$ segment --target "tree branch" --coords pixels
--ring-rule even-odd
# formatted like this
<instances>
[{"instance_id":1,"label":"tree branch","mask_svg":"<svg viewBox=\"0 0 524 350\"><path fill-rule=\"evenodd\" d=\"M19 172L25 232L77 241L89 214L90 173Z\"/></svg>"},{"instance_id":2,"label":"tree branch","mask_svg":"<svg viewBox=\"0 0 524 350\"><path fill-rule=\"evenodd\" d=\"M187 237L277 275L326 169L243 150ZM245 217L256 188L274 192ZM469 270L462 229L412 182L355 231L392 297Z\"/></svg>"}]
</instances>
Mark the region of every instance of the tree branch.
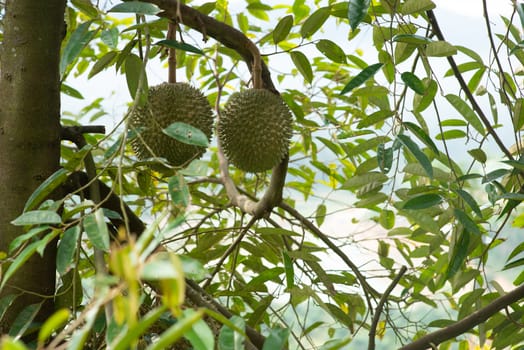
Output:
<instances>
[{"instance_id":1,"label":"tree branch","mask_svg":"<svg viewBox=\"0 0 524 350\"><path fill-rule=\"evenodd\" d=\"M402 277L405 273L407 269L405 266L402 266L398 274L389 286L382 296L377 307L370 327L369 336L368 350L375 350L375 340L376 330L380 317L383 308L389 296Z\"/></svg>"},{"instance_id":2,"label":"tree branch","mask_svg":"<svg viewBox=\"0 0 524 350\"><path fill-rule=\"evenodd\" d=\"M513 160L513 157L491 125L491 124L469 89L463 77L458 68L453 56L446 56L448 61L458 82L465 93L473 108L483 123L486 128L488 132L493 138L499 147L501 151L505 154L508 159ZM428 10L427 13L428 18L431 25L434 33L440 41L446 41L440 28L437 20L432 10Z\"/></svg>"},{"instance_id":3,"label":"tree branch","mask_svg":"<svg viewBox=\"0 0 524 350\"><path fill-rule=\"evenodd\" d=\"M420 350L429 348L433 345L437 345L447 340L451 339L464 333L476 326L484 322L490 317L502 309L524 298L524 284L523 284L512 291L496 299L485 307L477 311L457 322L449 326L434 332L430 333L407 345L403 346L400 350Z\"/></svg>"},{"instance_id":4,"label":"tree branch","mask_svg":"<svg viewBox=\"0 0 524 350\"><path fill-rule=\"evenodd\" d=\"M215 39L225 46L234 50L243 58L252 74L255 84L255 88L261 87L279 95L279 93L274 86L267 65L260 58L257 46L240 31L228 25L198 11L175 0L141 0L144 2L153 3L164 11L158 15L187 26L204 34L204 41L207 35ZM219 156L221 176L228 196L232 204L236 206L243 212L250 214L258 219L270 213L272 209L282 201L282 194L289 158L285 157L282 162L273 168L270 184L261 200L256 202L238 192L234 183L229 174L228 167L229 165L219 145ZM258 78L259 74L261 78L260 83Z\"/></svg>"}]
</instances>

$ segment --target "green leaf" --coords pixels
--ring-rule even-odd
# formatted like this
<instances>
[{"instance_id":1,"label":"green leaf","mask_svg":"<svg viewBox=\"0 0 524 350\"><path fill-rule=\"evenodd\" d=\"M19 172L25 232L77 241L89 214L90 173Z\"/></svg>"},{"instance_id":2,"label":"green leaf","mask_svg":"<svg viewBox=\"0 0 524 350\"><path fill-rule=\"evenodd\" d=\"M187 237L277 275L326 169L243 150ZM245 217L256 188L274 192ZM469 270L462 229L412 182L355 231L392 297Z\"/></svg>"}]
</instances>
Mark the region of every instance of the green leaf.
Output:
<instances>
[{"instance_id":1,"label":"green leaf","mask_svg":"<svg viewBox=\"0 0 524 350\"><path fill-rule=\"evenodd\" d=\"M479 236L481 235L480 229L479 229L477 225L465 212L460 209L455 208L453 211L454 215L458 222L462 224L465 229L466 230Z\"/></svg>"},{"instance_id":2,"label":"green leaf","mask_svg":"<svg viewBox=\"0 0 524 350\"><path fill-rule=\"evenodd\" d=\"M286 346L290 332L290 330L286 328L282 328L276 327L278 328L273 328L269 330L269 334L266 338L262 350L282 350L286 348Z\"/></svg>"},{"instance_id":3,"label":"green leaf","mask_svg":"<svg viewBox=\"0 0 524 350\"><path fill-rule=\"evenodd\" d=\"M284 267L286 278L286 285L289 290L294 287L294 272L293 261L290 257L288 253L285 251L283 251L283 257Z\"/></svg>"},{"instance_id":4,"label":"green leaf","mask_svg":"<svg viewBox=\"0 0 524 350\"><path fill-rule=\"evenodd\" d=\"M513 123L514 131L516 132L522 129L524 125L524 99L522 98L517 98L514 105L513 110ZM523 4L518 4L521 5Z\"/></svg>"},{"instance_id":5,"label":"green leaf","mask_svg":"<svg viewBox=\"0 0 524 350\"><path fill-rule=\"evenodd\" d=\"M459 235L457 242L454 244L453 249L451 253L451 258L446 271L446 280L451 278L459 271L467 256L467 251L470 239L470 235L467 230L463 230Z\"/></svg>"},{"instance_id":6,"label":"green leaf","mask_svg":"<svg viewBox=\"0 0 524 350\"><path fill-rule=\"evenodd\" d=\"M315 219L318 227L320 227L323 223L325 219L326 213L326 205L322 203L318 205L315 216Z\"/></svg>"},{"instance_id":7,"label":"green leaf","mask_svg":"<svg viewBox=\"0 0 524 350\"><path fill-rule=\"evenodd\" d=\"M434 153L438 155L439 151L437 147L429 135L421 128L417 125L411 122L404 122L402 125L404 126L414 134L420 140L430 148Z\"/></svg>"},{"instance_id":8,"label":"green leaf","mask_svg":"<svg viewBox=\"0 0 524 350\"><path fill-rule=\"evenodd\" d=\"M390 146L386 148L384 144L382 143L377 146L377 161L380 169L383 174L387 174L391 169L393 162L393 150Z\"/></svg>"},{"instance_id":9,"label":"green leaf","mask_svg":"<svg viewBox=\"0 0 524 350\"><path fill-rule=\"evenodd\" d=\"M346 63L346 57L345 53L342 48L332 41L325 39L320 39L316 44L316 48L328 58L334 62L339 63Z\"/></svg>"},{"instance_id":10,"label":"green leaf","mask_svg":"<svg viewBox=\"0 0 524 350\"><path fill-rule=\"evenodd\" d=\"M374 76L376 73L383 65L382 63L377 63L371 65L367 67L350 80L342 90L340 93L340 95L346 94L355 88L361 85L370 78Z\"/></svg>"},{"instance_id":11,"label":"green leaf","mask_svg":"<svg viewBox=\"0 0 524 350\"><path fill-rule=\"evenodd\" d=\"M71 3L78 9L85 14L92 18L94 18L98 17L98 10L92 4L90 0L71 0Z\"/></svg>"},{"instance_id":12,"label":"green leaf","mask_svg":"<svg viewBox=\"0 0 524 350\"><path fill-rule=\"evenodd\" d=\"M427 157L419 148L416 143L411 140L407 135L399 134L401 135L397 135L397 139L410 151L424 169L429 178L433 178L433 168L430 161Z\"/></svg>"},{"instance_id":13,"label":"green leaf","mask_svg":"<svg viewBox=\"0 0 524 350\"><path fill-rule=\"evenodd\" d=\"M113 49L117 49L119 37L119 33L118 28L114 27L109 29L102 31L100 37L103 43L104 43L108 46ZM89 1L91 0L86 0Z\"/></svg>"},{"instance_id":14,"label":"green leaf","mask_svg":"<svg viewBox=\"0 0 524 350\"><path fill-rule=\"evenodd\" d=\"M478 149L474 149L468 150L468 153L477 161L484 164L487 160L487 156L483 150L479 148Z\"/></svg>"},{"instance_id":15,"label":"green leaf","mask_svg":"<svg viewBox=\"0 0 524 350\"><path fill-rule=\"evenodd\" d=\"M466 121L482 135L485 135L486 133L482 123L475 112L473 110L467 103L458 96L451 94L444 96L452 106L463 116Z\"/></svg>"},{"instance_id":16,"label":"green leaf","mask_svg":"<svg viewBox=\"0 0 524 350\"><path fill-rule=\"evenodd\" d=\"M61 87L61 92L71 97L79 99L84 99L83 95L80 92L69 85L62 83L60 89Z\"/></svg>"},{"instance_id":17,"label":"green leaf","mask_svg":"<svg viewBox=\"0 0 524 350\"><path fill-rule=\"evenodd\" d=\"M19 312L16 318L13 322L9 331L9 335L15 338L19 338L23 336L25 332L30 326L37 315L42 306L43 302L41 303L37 303L26 306L21 312Z\"/></svg>"},{"instance_id":18,"label":"green leaf","mask_svg":"<svg viewBox=\"0 0 524 350\"><path fill-rule=\"evenodd\" d=\"M511 170L505 169L497 169L490 172L483 177L482 182L483 184L491 182L503 176L507 175L510 171Z\"/></svg>"},{"instance_id":19,"label":"green leaf","mask_svg":"<svg viewBox=\"0 0 524 350\"><path fill-rule=\"evenodd\" d=\"M185 208L189 205L190 198L189 189L182 174L176 174L169 179L168 184L168 188L170 196L172 201L175 205L180 207Z\"/></svg>"},{"instance_id":20,"label":"green leaf","mask_svg":"<svg viewBox=\"0 0 524 350\"><path fill-rule=\"evenodd\" d=\"M40 244L39 240L35 242L33 242L24 248L21 253L17 255L15 259L9 266L7 270L3 276L1 285L0 286L1 290L5 284L20 267L35 253Z\"/></svg>"},{"instance_id":21,"label":"green leaf","mask_svg":"<svg viewBox=\"0 0 524 350\"><path fill-rule=\"evenodd\" d=\"M43 224L60 224L62 220L60 216L54 211L46 210L35 210L31 211L28 211L24 213L10 223L16 226L34 225Z\"/></svg>"},{"instance_id":22,"label":"green leaf","mask_svg":"<svg viewBox=\"0 0 524 350\"><path fill-rule=\"evenodd\" d=\"M402 14L407 15L415 13L422 13L429 10L433 9L437 6L430 0L407 0L402 6Z\"/></svg>"},{"instance_id":23,"label":"green leaf","mask_svg":"<svg viewBox=\"0 0 524 350\"><path fill-rule=\"evenodd\" d=\"M426 37L414 34L398 34L394 36L393 35L392 41L395 42L410 44L415 45L426 45L433 42L432 40Z\"/></svg>"},{"instance_id":24,"label":"green leaf","mask_svg":"<svg viewBox=\"0 0 524 350\"><path fill-rule=\"evenodd\" d=\"M57 311L47 319L40 329L38 336L38 341L39 347L43 348L45 342L49 339L53 332L57 330L65 324L68 320L70 316L71 312L67 309L61 309Z\"/></svg>"},{"instance_id":25,"label":"green leaf","mask_svg":"<svg viewBox=\"0 0 524 350\"><path fill-rule=\"evenodd\" d=\"M272 36L273 34L273 41L275 45L287 38L287 37L290 32L293 25L293 17L292 15L288 15L284 17L280 19L280 20L273 31Z\"/></svg>"},{"instance_id":26,"label":"green leaf","mask_svg":"<svg viewBox=\"0 0 524 350\"><path fill-rule=\"evenodd\" d=\"M204 312L203 310L195 311L191 309L187 309L183 311L183 312L181 317L177 319L177 322L161 334L146 350L160 350L167 349L178 340L182 338L192 328L195 323L202 319Z\"/></svg>"},{"instance_id":27,"label":"green leaf","mask_svg":"<svg viewBox=\"0 0 524 350\"><path fill-rule=\"evenodd\" d=\"M68 270L70 266L74 259L79 236L81 231L79 226L78 225L71 227L65 231L58 245L57 252L56 263L56 267L57 271L60 275L64 275Z\"/></svg>"},{"instance_id":28,"label":"green leaf","mask_svg":"<svg viewBox=\"0 0 524 350\"><path fill-rule=\"evenodd\" d=\"M522 28L524 29L524 4L516 2L514 5L515 6L520 19Z\"/></svg>"},{"instance_id":29,"label":"green leaf","mask_svg":"<svg viewBox=\"0 0 524 350\"><path fill-rule=\"evenodd\" d=\"M204 320L200 319L194 323L190 330L185 333L184 337L189 340L194 350L215 350L215 338L212 331Z\"/></svg>"},{"instance_id":30,"label":"green leaf","mask_svg":"<svg viewBox=\"0 0 524 350\"><path fill-rule=\"evenodd\" d=\"M226 325L221 328L218 338L218 350L244 350L244 345L245 335L238 332ZM238 328L244 331L245 327L245 322L242 317L237 316L233 316L229 320Z\"/></svg>"},{"instance_id":31,"label":"green leaf","mask_svg":"<svg viewBox=\"0 0 524 350\"><path fill-rule=\"evenodd\" d=\"M102 209L100 208L95 211L95 212L85 216L83 221L84 229L90 241L94 247L106 252L109 251L109 234Z\"/></svg>"},{"instance_id":32,"label":"green leaf","mask_svg":"<svg viewBox=\"0 0 524 350\"><path fill-rule=\"evenodd\" d=\"M350 178L342 185L342 188L352 189L353 188L359 188L370 183L374 182L385 183L389 178L385 175L381 173L377 172L366 173L361 175L357 175Z\"/></svg>"},{"instance_id":33,"label":"green leaf","mask_svg":"<svg viewBox=\"0 0 524 350\"><path fill-rule=\"evenodd\" d=\"M54 173L38 186L38 187L31 195L27 201L24 207L23 211L25 212L32 209L42 202L44 199L48 198L51 193L67 179L68 175L68 170L61 168Z\"/></svg>"},{"instance_id":34,"label":"green leaf","mask_svg":"<svg viewBox=\"0 0 524 350\"><path fill-rule=\"evenodd\" d=\"M390 210L385 209L380 212L379 218L379 222L382 227L389 230L393 228L395 224L395 214L394 212Z\"/></svg>"},{"instance_id":35,"label":"green leaf","mask_svg":"<svg viewBox=\"0 0 524 350\"><path fill-rule=\"evenodd\" d=\"M350 25L352 30L355 31L367 14L371 1L372 0L350 0L348 8L348 17Z\"/></svg>"},{"instance_id":36,"label":"green leaf","mask_svg":"<svg viewBox=\"0 0 524 350\"><path fill-rule=\"evenodd\" d=\"M126 331L122 332L115 338L113 340L109 348L113 350L126 350L130 348L132 344L144 334L153 324L159 320L162 315L166 312L167 308L163 305L162 307L156 308L150 311L142 317L141 317L139 322L136 323L130 328Z\"/></svg>"},{"instance_id":37,"label":"green leaf","mask_svg":"<svg viewBox=\"0 0 524 350\"><path fill-rule=\"evenodd\" d=\"M3 350L28 350L29 348L25 346L23 342L19 340L13 338L7 335L4 335L0 341L0 345L1 345Z\"/></svg>"},{"instance_id":38,"label":"green leaf","mask_svg":"<svg viewBox=\"0 0 524 350\"><path fill-rule=\"evenodd\" d=\"M313 74L311 65L306 55L299 51L291 51L290 54L292 60L294 64L298 70L302 75L307 82L311 83L313 79Z\"/></svg>"},{"instance_id":39,"label":"green leaf","mask_svg":"<svg viewBox=\"0 0 524 350\"><path fill-rule=\"evenodd\" d=\"M304 22L300 30L301 36L304 38L308 38L320 29L325 22L328 18L330 14L330 7L324 7L320 8L313 13Z\"/></svg>"},{"instance_id":40,"label":"green leaf","mask_svg":"<svg viewBox=\"0 0 524 350\"><path fill-rule=\"evenodd\" d=\"M410 72L405 72L401 74L401 78L407 86L417 93L421 95L425 94L425 87L421 80L414 74Z\"/></svg>"},{"instance_id":41,"label":"green leaf","mask_svg":"<svg viewBox=\"0 0 524 350\"><path fill-rule=\"evenodd\" d=\"M110 51L96 61L88 75L88 78L90 78L97 74L110 65L118 55L118 52L114 51Z\"/></svg>"},{"instance_id":42,"label":"green leaf","mask_svg":"<svg viewBox=\"0 0 524 350\"><path fill-rule=\"evenodd\" d=\"M464 131L455 129L451 130L448 130L444 132L438 134L434 137L438 140L447 140L458 139L467 137L467 135Z\"/></svg>"},{"instance_id":43,"label":"green leaf","mask_svg":"<svg viewBox=\"0 0 524 350\"><path fill-rule=\"evenodd\" d=\"M15 238L10 242L8 250L9 254L11 254L17 249L24 243L28 241L32 238L40 234L41 233L51 229L51 227L47 225L43 226L38 226L33 228L26 233L18 236Z\"/></svg>"},{"instance_id":44,"label":"green leaf","mask_svg":"<svg viewBox=\"0 0 524 350\"><path fill-rule=\"evenodd\" d=\"M188 52L196 53L197 54L204 55L204 52L200 49L196 47L186 43L175 41L177 40L163 40L156 42L155 45L160 45L165 47L172 48Z\"/></svg>"},{"instance_id":45,"label":"green leaf","mask_svg":"<svg viewBox=\"0 0 524 350\"><path fill-rule=\"evenodd\" d=\"M457 53L457 48L449 43L445 41L436 41L434 42L428 43L425 49L426 55L429 57L446 57L454 55Z\"/></svg>"},{"instance_id":46,"label":"green leaf","mask_svg":"<svg viewBox=\"0 0 524 350\"><path fill-rule=\"evenodd\" d=\"M430 193L421 195L411 198L404 203L402 209L406 209L417 210L424 209L440 204L443 200L441 196L437 194Z\"/></svg>"},{"instance_id":47,"label":"green leaf","mask_svg":"<svg viewBox=\"0 0 524 350\"><path fill-rule=\"evenodd\" d=\"M139 1L129 1L122 3L118 4L111 8L108 12L129 13L134 13L144 15L155 15L162 11L157 6L152 4Z\"/></svg>"},{"instance_id":48,"label":"green leaf","mask_svg":"<svg viewBox=\"0 0 524 350\"><path fill-rule=\"evenodd\" d=\"M125 60L125 69L126 79L129 91L132 98L135 99L138 92L140 95L139 100L139 104L142 105L147 101L147 86L148 88L147 77L142 60L137 55L133 54L129 54ZM139 86L140 80L141 76L142 78L141 86Z\"/></svg>"},{"instance_id":49,"label":"green leaf","mask_svg":"<svg viewBox=\"0 0 524 350\"><path fill-rule=\"evenodd\" d=\"M175 122L170 125L162 130L163 133L175 139L180 142L187 144L192 145L203 147L207 147L209 144L208 137L199 129L189 124L181 122Z\"/></svg>"},{"instance_id":50,"label":"green leaf","mask_svg":"<svg viewBox=\"0 0 524 350\"><path fill-rule=\"evenodd\" d=\"M483 217L482 213L477 203L473 197L467 192L461 189L460 189L455 190L455 191L473 211L479 218Z\"/></svg>"},{"instance_id":51,"label":"green leaf","mask_svg":"<svg viewBox=\"0 0 524 350\"><path fill-rule=\"evenodd\" d=\"M89 28L93 21L88 21L79 25L71 35L69 39L62 52L60 63L60 76L63 77L66 70L69 65L76 59L83 49L94 37L96 33L95 31L89 31Z\"/></svg>"}]
</instances>

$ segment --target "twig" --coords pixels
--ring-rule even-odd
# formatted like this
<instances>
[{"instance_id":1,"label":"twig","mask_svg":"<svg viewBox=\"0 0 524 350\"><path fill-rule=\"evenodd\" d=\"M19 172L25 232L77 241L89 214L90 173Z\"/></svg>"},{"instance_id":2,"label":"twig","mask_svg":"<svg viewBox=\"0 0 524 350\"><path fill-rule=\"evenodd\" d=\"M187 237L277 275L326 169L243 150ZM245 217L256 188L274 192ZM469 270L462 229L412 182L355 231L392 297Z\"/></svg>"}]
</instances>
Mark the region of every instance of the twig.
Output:
<instances>
[{"instance_id":1,"label":"twig","mask_svg":"<svg viewBox=\"0 0 524 350\"><path fill-rule=\"evenodd\" d=\"M379 321L382 310L389 296L402 277L405 273L407 269L405 266L402 266L398 274L388 287L382 296L378 304L370 327L369 336L368 350L375 350L375 339L377 326Z\"/></svg>"},{"instance_id":2,"label":"twig","mask_svg":"<svg viewBox=\"0 0 524 350\"><path fill-rule=\"evenodd\" d=\"M325 234L306 218L300 214L297 210L283 202L278 205L278 206L300 221L302 225L303 225L332 250L338 257L342 259L353 272L360 283L365 295L368 304L369 310L372 310L372 306L370 296L374 298L381 294L369 285L357 266L349 259L345 253L328 238Z\"/></svg>"},{"instance_id":3,"label":"twig","mask_svg":"<svg viewBox=\"0 0 524 350\"><path fill-rule=\"evenodd\" d=\"M458 82L465 93L473 108L483 123L487 130L489 134L491 134L493 138L501 150L506 156L509 160L513 160L513 157L500 138L493 128L490 122L479 105L469 89L463 77L458 68L453 56L446 56L448 61ZM439 40L445 41L443 34L439 27L438 22L432 10L427 11L428 18L431 24L433 31Z\"/></svg>"},{"instance_id":4,"label":"twig","mask_svg":"<svg viewBox=\"0 0 524 350\"><path fill-rule=\"evenodd\" d=\"M219 271L221 269L222 265L227 258L237 247L253 225L256 222L257 218L253 217L234 242L228 248L217 263L213 271L207 279L202 288L205 289L208 287L214 277Z\"/></svg>"},{"instance_id":5,"label":"twig","mask_svg":"<svg viewBox=\"0 0 524 350\"><path fill-rule=\"evenodd\" d=\"M465 333L469 330L485 321L499 311L512 304L524 298L524 283L510 292L496 299L485 307L458 321L449 326L428 334L409 344L404 346L399 350L422 350L432 346L432 344L435 346L445 341Z\"/></svg>"}]
</instances>

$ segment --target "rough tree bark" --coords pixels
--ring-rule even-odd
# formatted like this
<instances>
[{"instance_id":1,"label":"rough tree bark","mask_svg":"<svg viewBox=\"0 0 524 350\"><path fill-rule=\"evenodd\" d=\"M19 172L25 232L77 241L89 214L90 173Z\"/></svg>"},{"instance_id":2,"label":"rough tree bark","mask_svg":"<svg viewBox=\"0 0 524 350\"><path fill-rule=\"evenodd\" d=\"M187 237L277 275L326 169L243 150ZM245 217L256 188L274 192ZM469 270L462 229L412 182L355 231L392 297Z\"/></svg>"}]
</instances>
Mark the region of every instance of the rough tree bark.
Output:
<instances>
[{"instance_id":1,"label":"rough tree bark","mask_svg":"<svg viewBox=\"0 0 524 350\"><path fill-rule=\"evenodd\" d=\"M9 223L21 214L26 200L42 181L58 169L60 156L60 91L59 70L60 48L64 27L65 0L48 0L44 1L24 0L7 0L5 5L4 32L1 55L0 76L0 251L6 252L11 241L23 232L21 228L13 226ZM0 322L0 333L5 333L10 327L14 319L25 306L45 301L37 319L43 319L53 311L52 297L55 289L55 258L56 248L52 244L42 258L38 256L32 259L8 282L8 286L0 291L0 296L14 294L19 295ZM5 263L1 269L7 269Z\"/></svg>"}]
</instances>

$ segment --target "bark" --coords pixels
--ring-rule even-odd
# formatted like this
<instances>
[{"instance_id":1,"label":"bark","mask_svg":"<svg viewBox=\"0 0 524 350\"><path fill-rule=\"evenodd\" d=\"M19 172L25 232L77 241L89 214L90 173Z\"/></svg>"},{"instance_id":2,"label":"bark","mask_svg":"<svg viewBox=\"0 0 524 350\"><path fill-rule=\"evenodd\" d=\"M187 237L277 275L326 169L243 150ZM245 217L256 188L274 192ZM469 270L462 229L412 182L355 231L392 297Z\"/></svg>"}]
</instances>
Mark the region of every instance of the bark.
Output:
<instances>
[{"instance_id":1,"label":"bark","mask_svg":"<svg viewBox=\"0 0 524 350\"><path fill-rule=\"evenodd\" d=\"M13 226L9 223L21 214L26 200L42 181L58 169L60 156L60 89L59 70L60 48L64 27L65 0L48 0L44 1L24 0L7 0L5 5L4 32L1 55L0 78L0 251L7 252L9 243L17 236L24 232L20 227ZM0 291L0 296L15 294L19 295L0 322L0 333L6 333L15 318L25 306L45 300L37 320L45 319L53 310L52 298L55 288L55 261L56 247L52 243L42 257L37 256L29 260L17 274L10 280L7 287ZM8 267L4 264L2 271Z\"/></svg>"}]
</instances>

